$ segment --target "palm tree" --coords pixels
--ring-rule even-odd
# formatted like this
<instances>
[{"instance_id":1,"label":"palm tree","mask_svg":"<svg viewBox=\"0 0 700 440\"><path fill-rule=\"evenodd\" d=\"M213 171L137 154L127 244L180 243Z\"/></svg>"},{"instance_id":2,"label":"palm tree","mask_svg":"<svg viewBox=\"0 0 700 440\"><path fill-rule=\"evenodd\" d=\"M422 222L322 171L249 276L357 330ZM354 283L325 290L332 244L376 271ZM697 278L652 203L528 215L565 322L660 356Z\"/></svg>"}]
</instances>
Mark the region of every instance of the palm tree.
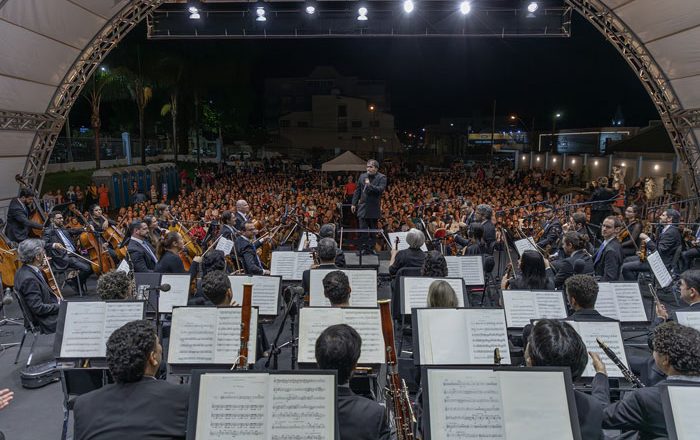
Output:
<instances>
[{"instance_id":1,"label":"palm tree","mask_svg":"<svg viewBox=\"0 0 700 440\"><path fill-rule=\"evenodd\" d=\"M100 170L100 130L101 126L100 109L102 100L110 91L110 86L113 82L114 77L109 72L106 67L103 66L94 73L92 80L87 83L84 92L82 96L88 101L91 109L91 125L94 135L95 161L95 168Z\"/></svg>"},{"instance_id":2,"label":"palm tree","mask_svg":"<svg viewBox=\"0 0 700 440\"><path fill-rule=\"evenodd\" d=\"M172 147L174 151L174 159L177 164L179 148L177 133L177 123L178 101L181 84L184 74L183 60L179 56L171 55L161 60L160 64L160 68L161 73L159 77L159 83L169 90L169 101L162 106L160 113L163 117L170 113L172 124Z\"/></svg>"}]
</instances>

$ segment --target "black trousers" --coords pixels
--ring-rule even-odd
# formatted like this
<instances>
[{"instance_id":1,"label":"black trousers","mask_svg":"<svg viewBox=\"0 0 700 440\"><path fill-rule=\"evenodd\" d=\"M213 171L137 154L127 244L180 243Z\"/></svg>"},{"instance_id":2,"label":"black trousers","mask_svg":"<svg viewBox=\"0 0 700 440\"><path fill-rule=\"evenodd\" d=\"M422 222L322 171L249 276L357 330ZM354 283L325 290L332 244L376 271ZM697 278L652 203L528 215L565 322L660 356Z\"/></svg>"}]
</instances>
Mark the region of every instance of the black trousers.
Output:
<instances>
[{"instance_id":1,"label":"black trousers","mask_svg":"<svg viewBox=\"0 0 700 440\"><path fill-rule=\"evenodd\" d=\"M372 233L369 233L365 235L364 239L361 237L359 241L360 246L360 250L373 250L374 246L376 242L376 234ZM376 218L359 218L359 229L377 229L378 219Z\"/></svg>"},{"instance_id":2,"label":"black trousers","mask_svg":"<svg viewBox=\"0 0 700 440\"><path fill-rule=\"evenodd\" d=\"M91 264L74 256L69 256L66 260L68 264L68 268L78 270L79 272L79 278L80 282L84 284L87 279L93 273Z\"/></svg>"}]
</instances>

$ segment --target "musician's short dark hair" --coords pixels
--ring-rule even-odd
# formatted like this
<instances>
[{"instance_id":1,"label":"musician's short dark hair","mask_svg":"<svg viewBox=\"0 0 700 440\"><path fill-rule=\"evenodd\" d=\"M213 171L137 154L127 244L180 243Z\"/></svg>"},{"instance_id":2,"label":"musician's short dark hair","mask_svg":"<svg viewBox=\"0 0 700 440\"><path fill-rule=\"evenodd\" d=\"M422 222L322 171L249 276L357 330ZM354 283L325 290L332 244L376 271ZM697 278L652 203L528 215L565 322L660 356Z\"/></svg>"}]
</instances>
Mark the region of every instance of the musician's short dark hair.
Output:
<instances>
[{"instance_id":1,"label":"musician's short dark hair","mask_svg":"<svg viewBox=\"0 0 700 440\"><path fill-rule=\"evenodd\" d=\"M201 266L203 276L212 271L217 270L223 270L226 268L226 264L225 255L223 251L215 249L212 249L205 254L202 261Z\"/></svg>"},{"instance_id":2,"label":"musician's short dark hair","mask_svg":"<svg viewBox=\"0 0 700 440\"><path fill-rule=\"evenodd\" d=\"M336 257L337 245L334 239L330 238L322 238L318 243L317 250L318 256L320 260L325 262L329 261L333 262Z\"/></svg>"},{"instance_id":3,"label":"musician's short dark hair","mask_svg":"<svg viewBox=\"0 0 700 440\"><path fill-rule=\"evenodd\" d=\"M448 277L448 270L446 260L444 256L438 251L433 250L427 253L421 271L421 276L438 277Z\"/></svg>"},{"instance_id":4,"label":"musician's short dark hair","mask_svg":"<svg viewBox=\"0 0 700 440\"><path fill-rule=\"evenodd\" d=\"M674 209L670 208L665 210L666 215L671 218L673 224L674 223L679 223L681 215L679 211L678 211Z\"/></svg>"},{"instance_id":5,"label":"musician's short dark hair","mask_svg":"<svg viewBox=\"0 0 700 440\"><path fill-rule=\"evenodd\" d=\"M97 204L92 204L89 208L89 212L93 214L96 209L97 208L102 208Z\"/></svg>"},{"instance_id":6,"label":"musician's short dark hair","mask_svg":"<svg viewBox=\"0 0 700 440\"><path fill-rule=\"evenodd\" d=\"M225 300L227 291L231 288L230 280L227 274L221 270L215 270L206 274L202 279L202 292L214 305L226 305L221 303Z\"/></svg>"},{"instance_id":7,"label":"musician's short dark hair","mask_svg":"<svg viewBox=\"0 0 700 440\"><path fill-rule=\"evenodd\" d=\"M128 299L131 286L131 279L127 273L114 270L103 274L98 278L96 289L102 300L119 300Z\"/></svg>"},{"instance_id":8,"label":"musician's short dark hair","mask_svg":"<svg viewBox=\"0 0 700 440\"><path fill-rule=\"evenodd\" d=\"M324 294L329 300L332 305L336 305L345 303L349 300L351 289L348 276L343 272L339 270L332 271L325 275L322 281L324 290Z\"/></svg>"},{"instance_id":9,"label":"musician's short dark hair","mask_svg":"<svg viewBox=\"0 0 700 440\"><path fill-rule=\"evenodd\" d=\"M48 214L49 220L53 221L58 214L59 216L59 214L63 216L63 213L59 210L55 210L53 211L52 211Z\"/></svg>"},{"instance_id":10,"label":"musician's short dark hair","mask_svg":"<svg viewBox=\"0 0 700 440\"><path fill-rule=\"evenodd\" d=\"M129 234L132 235L133 235L136 230L141 228L141 225L146 222L140 220L135 220L131 222L129 226Z\"/></svg>"},{"instance_id":11,"label":"musician's short dark hair","mask_svg":"<svg viewBox=\"0 0 700 440\"><path fill-rule=\"evenodd\" d=\"M614 223L614 228L616 229L622 227L622 222L618 217L614 216L609 216L605 217L604 221L609 219L613 221Z\"/></svg>"},{"instance_id":12,"label":"musician's short dark hair","mask_svg":"<svg viewBox=\"0 0 700 440\"><path fill-rule=\"evenodd\" d=\"M224 224L228 224L233 217L233 213L231 211L227 210L221 214L221 219Z\"/></svg>"},{"instance_id":13,"label":"musician's short dark hair","mask_svg":"<svg viewBox=\"0 0 700 440\"><path fill-rule=\"evenodd\" d=\"M373 159L369 159L367 162L367 165L371 165L377 168L381 167L380 166L379 162L377 160Z\"/></svg>"},{"instance_id":14,"label":"musician's short dark hair","mask_svg":"<svg viewBox=\"0 0 700 440\"><path fill-rule=\"evenodd\" d=\"M680 275L680 279L685 282L685 285L690 289L694 287L699 294L700 292L700 270L696 269L690 269L685 271Z\"/></svg>"},{"instance_id":15,"label":"musician's short dark hair","mask_svg":"<svg viewBox=\"0 0 700 440\"><path fill-rule=\"evenodd\" d=\"M654 351L660 354L667 355L671 366L678 372L685 375L700 375L700 332L693 328L682 325L672 321L669 321L659 326L654 330L653 343Z\"/></svg>"},{"instance_id":16,"label":"musician's short dark hair","mask_svg":"<svg viewBox=\"0 0 700 440\"><path fill-rule=\"evenodd\" d=\"M549 366L570 367L572 379L577 379L584 371L588 361L587 349L580 335L567 322L547 319L541 319L534 325L528 339L526 347L526 358L529 357L532 366Z\"/></svg>"},{"instance_id":17,"label":"musician's short dark hair","mask_svg":"<svg viewBox=\"0 0 700 440\"><path fill-rule=\"evenodd\" d=\"M21 188L19 192L19 197L32 197L34 196L34 192L31 189L27 188Z\"/></svg>"},{"instance_id":18,"label":"musician's short dark hair","mask_svg":"<svg viewBox=\"0 0 700 440\"><path fill-rule=\"evenodd\" d=\"M587 218L585 213L583 212L577 211L572 214L572 218L575 224L585 225L587 222Z\"/></svg>"},{"instance_id":19,"label":"musician's short dark hair","mask_svg":"<svg viewBox=\"0 0 700 440\"><path fill-rule=\"evenodd\" d=\"M181 236L177 231L171 231L166 234L164 238L158 242L157 247L157 254L160 258L164 254L166 250L172 247L178 240Z\"/></svg>"},{"instance_id":20,"label":"musician's short dark hair","mask_svg":"<svg viewBox=\"0 0 700 440\"><path fill-rule=\"evenodd\" d=\"M480 224L476 224L476 223L471 225L471 234L474 239L478 241L482 240L483 239L484 233L484 229L482 225Z\"/></svg>"},{"instance_id":21,"label":"musician's short dark hair","mask_svg":"<svg viewBox=\"0 0 700 440\"><path fill-rule=\"evenodd\" d=\"M335 231L336 229L334 224L329 223L327 224L322 225L319 231L319 236L322 238L335 238Z\"/></svg>"},{"instance_id":22,"label":"musician's short dark hair","mask_svg":"<svg viewBox=\"0 0 700 440\"><path fill-rule=\"evenodd\" d=\"M109 368L114 380L118 383L132 383L137 382L143 378L149 355L157 348L157 336L154 326L146 320L136 320L128 323L114 331L108 339L106 346L106 355Z\"/></svg>"},{"instance_id":23,"label":"musician's short dark hair","mask_svg":"<svg viewBox=\"0 0 700 440\"><path fill-rule=\"evenodd\" d=\"M318 366L322 369L337 370L338 385L343 385L349 382L351 374L359 359L361 354L362 339L355 329L346 324L338 324L326 328L317 339L315 345L315 355Z\"/></svg>"},{"instance_id":24,"label":"musician's short dark hair","mask_svg":"<svg viewBox=\"0 0 700 440\"><path fill-rule=\"evenodd\" d=\"M563 241L571 245L574 250L578 250L583 249L588 241L588 236L585 234L581 234L575 231L567 231L563 236Z\"/></svg>"},{"instance_id":25,"label":"musician's short dark hair","mask_svg":"<svg viewBox=\"0 0 700 440\"><path fill-rule=\"evenodd\" d=\"M476 212L485 220L490 220L492 216L492 211L493 213L491 206L487 204L478 204L476 208Z\"/></svg>"},{"instance_id":26,"label":"musician's short dark hair","mask_svg":"<svg viewBox=\"0 0 700 440\"><path fill-rule=\"evenodd\" d=\"M588 309L593 309L596 301L599 290L598 284L593 276L582 274L576 274L569 277L565 282L565 290L567 295L575 299L577 304L583 308Z\"/></svg>"}]
</instances>

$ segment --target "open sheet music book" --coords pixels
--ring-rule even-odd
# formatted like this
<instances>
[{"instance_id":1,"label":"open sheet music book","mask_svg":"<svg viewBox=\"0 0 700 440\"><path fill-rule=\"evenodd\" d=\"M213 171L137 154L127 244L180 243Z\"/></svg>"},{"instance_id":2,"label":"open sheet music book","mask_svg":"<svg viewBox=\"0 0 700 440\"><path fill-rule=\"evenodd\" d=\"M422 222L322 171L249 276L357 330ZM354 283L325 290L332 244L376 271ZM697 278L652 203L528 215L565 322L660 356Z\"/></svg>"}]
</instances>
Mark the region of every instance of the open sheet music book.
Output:
<instances>
[{"instance_id":1,"label":"open sheet music book","mask_svg":"<svg viewBox=\"0 0 700 440\"><path fill-rule=\"evenodd\" d=\"M429 288L432 283L437 280L443 280L449 283L455 292L457 297L459 307L464 307L468 305L463 279L456 277L441 278L425 277L401 277L400 284L400 294L402 315L411 315L413 308L423 308L427 306L427 300Z\"/></svg>"},{"instance_id":2,"label":"open sheet music book","mask_svg":"<svg viewBox=\"0 0 700 440\"><path fill-rule=\"evenodd\" d=\"M513 241L519 255L523 256L522 255L525 250L530 250L537 251L536 242L532 237L528 237L523 239Z\"/></svg>"},{"instance_id":3,"label":"open sheet music book","mask_svg":"<svg viewBox=\"0 0 700 440\"><path fill-rule=\"evenodd\" d=\"M595 309L602 315L623 322L644 322L648 321L641 295L639 284L635 282L629 283L616 283L598 282L599 290L595 305Z\"/></svg>"},{"instance_id":4,"label":"open sheet music book","mask_svg":"<svg viewBox=\"0 0 700 440\"><path fill-rule=\"evenodd\" d=\"M388 237L391 244L391 248L394 249L397 236L399 239L398 250L403 250L409 248L406 238L408 231L403 231L401 232L389 232ZM420 247L422 251L427 252L428 250L427 246L428 245L424 244Z\"/></svg>"},{"instance_id":5,"label":"open sheet music book","mask_svg":"<svg viewBox=\"0 0 700 440\"><path fill-rule=\"evenodd\" d=\"M330 307L330 301L324 296L323 279L329 272L340 270L348 276L351 289L350 300L350 306L355 307L362 307L377 308L377 272L373 269L369 270L363 269L312 269L310 272L310 293L310 306L315 307Z\"/></svg>"},{"instance_id":6,"label":"open sheet music book","mask_svg":"<svg viewBox=\"0 0 700 440\"><path fill-rule=\"evenodd\" d=\"M303 232L299 241L297 251L303 251L307 249L313 249L318 247L318 237L315 233Z\"/></svg>"},{"instance_id":7,"label":"open sheet music book","mask_svg":"<svg viewBox=\"0 0 700 440\"><path fill-rule=\"evenodd\" d=\"M413 310L413 341L417 342L414 351L414 360L417 365L446 365L493 364L495 347L499 349L503 364L511 364L505 317L503 309L467 309L425 308Z\"/></svg>"},{"instance_id":8,"label":"open sheet music book","mask_svg":"<svg viewBox=\"0 0 700 440\"><path fill-rule=\"evenodd\" d=\"M243 301L243 285L248 282L253 284L252 295L252 306L258 308L258 311L261 316L276 316L279 309L279 304L281 277L278 276L240 275L229 276L233 294L233 300L240 305Z\"/></svg>"},{"instance_id":9,"label":"open sheet music book","mask_svg":"<svg viewBox=\"0 0 700 440\"><path fill-rule=\"evenodd\" d=\"M678 323L686 326L691 327L699 331L700 331L700 312L687 312L679 311L675 313Z\"/></svg>"},{"instance_id":10,"label":"open sheet music book","mask_svg":"<svg viewBox=\"0 0 700 440\"><path fill-rule=\"evenodd\" d=\"M189 294L191 278L189 274L162 274L161 279L161 284L168 284L171 286L170 290L166 292L162 291L159 292L158 313L171 313L174 307L182 307L187 305Z\"/></svg>"},{"instance_id":11,"label":"open sheet music book","mask_svg":"<svg viewBox=\"0 0 700 440\"><path fill-rule=\"evenodd\" d=\"M54 353L57 358L67 359L78 358L104 358L106 354L106 342L114 331L129 322L143 319L145 311L145 301L63 301L60 306L57 330L54 342Z\"/></svg>"},{"instance_id":12,"label":"open sheet music book","mask_svg":"<svg viewBox=\"0 0 700 440\"><path fill-rule=\"evenodd\" d=\"M618 357L622 361L624 365L629 366L628 364L621 334L619 322L581 321L565 321L572 326L581 337L586 346L588 352L595 352L599 354L601 359L606 367L609 377L624 377L621 371L603 351L597 343L596 338L600 338ZM590 358L581 377L592 377L596 375L592 362Z\"/></svg>"},{"instance_id":13,"label":"open sheet music book","mask_svg":"<svg viewBox=\"0 0 700 440\"><path fill-rule=\"evenodd\" d=\"M445 256L448 269L448 275L451 277L459 277L464 279L465 285L469 286L484 285L483 261L482 256Z\"/></svg>"},{"instance_id":14,"label":"open sheet music book","mask_svg":"<svg viewBox=\"0 0 700 440\"><path fill-rule=\"evenodd\" d=\"M521 328L528 324L534 319L562 319L567 317L567 313L562 291L533 291L503 290L502 294L507 324L509 328Z\"/></svg>"},{"instance_id":15,"label":"open sheet music book","mask_svg":"<svg viewBox=\"0 0 700 440\"><path fill-rule=\"evenodd\" d=\"M276 275L281 276L283 280L301 280L304 271L310 269L313 263L313 256L311 252L277 251L273 251L271 259L271 275Z\"/></svg>"},{"instance_id":16,"label":"open sheet music book","mask_svg":"<svg viewBox=\"0 0 700 440\"><path fill-rule=\"evenodd\" d=\"M356 308L323 308L305 307L300 310L299 327L299 348L298 363L316 363L315 354L315 344L318 337L326 328L336 324L346 324L354 328L362 338L362 349L358 364L365 365L385 364L385 349L381 323L380 309Z\"/></svg>"},{"instance_id":17,"label":"open sheet music book","mask_svg":"<svg viewBox=\"0 0 700 440\"><path fill-rule=\"evenodd\" d=\"M510 440L541 440L545 439L568 440L580 440L581 436L569 368L508 368L484 369L427 367L423 371L425 408L424 413L426 439L435 440L491 439Z\"/></svg>"},{"instance_id":18,"label":"open sheet music book","mask_svg":"<svg viewBox=\"0 0 700 440\"><path fill-rule=\"evenodd\" d=\"M189 365L214 365L218 364L233 365L238 357L240 345L241 315L241 307L206 307L177 307L173 309L172 322L168 359L168 364ZM254 307L251 314L250 331L248 346L249 353L248 360L250 364L254 364L256 359L257 324L258 310Z\"/></svg>"},{"instance_id":19,"label":"open sheet music book","mask_svg":"<svg viewBox=\"0 0 700 440\"><path fill-rule=\"evenodd\" d=\"M262 440L285 439L332 440L337 438L337 417L336 372L323 371L285 372L265 373L250 371L194 371L190 398L187 435L187 440Z\"/></svg>"},{"instance_id":20,"label":"open sheet music book","mask_svg":"<svg viewBox=\"0 0 700 440\"><path fill-rule=\"evenodd\" d=\"M668 385L661 386L661 398L667 429L669 440L696 440L700 431L700 419L697 415L697 403L700 402L700 383L696 386L686 384Z\"/></svg>"}]
</instances>

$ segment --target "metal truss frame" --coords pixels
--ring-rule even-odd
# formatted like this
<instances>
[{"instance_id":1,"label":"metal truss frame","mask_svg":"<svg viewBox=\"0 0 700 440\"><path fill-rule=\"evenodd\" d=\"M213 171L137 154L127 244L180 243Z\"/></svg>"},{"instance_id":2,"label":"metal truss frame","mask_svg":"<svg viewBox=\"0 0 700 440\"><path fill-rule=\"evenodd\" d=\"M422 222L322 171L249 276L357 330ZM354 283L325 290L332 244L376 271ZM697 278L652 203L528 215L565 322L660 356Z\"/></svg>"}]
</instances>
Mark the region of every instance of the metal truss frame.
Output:
<instances>
[{"instance_id":1,"label":"metal truss frame","mask_svg":"<svg viewBox=\"0 0 700 440\"><path fill-rule=\"evenodd\" d=\"M79 96L81 91L95 70L113 48L139 23L161 4L164 0L131 0L122 10L109 21L83 50L66 74L57 89L45 114L36 114L14 113L16 118L3 118L5 112L0 113L0 128L4 127L3 122L7 122L10 130L13 125L25 130L37 131L30 150L27 162L22 174L26 182L37 190L41 188L48 162L56 141L65 121L65 117Z\"/></svg>"},{"instance_id":2,"label":"metal truss frame","mask_svg":"<svg viewBox=\"0 0 700 440\"><path fill-rule=\"evenodd\" d=\"M40 132L53 130L55 124L62 125L65 119L56 115L38 113L20 112L0 110L0 130L25 131L33 131Z\"/></svg>"},{"instance_id":3,"label":"metal truss frame","mask_svg":"<svg viewBox=\"0 0 700 440\"><path fill-rule=\"evenodd\" d=\"M630 28L600 0L566 0L571 6L591 23L614 46L635 72L650 96L668 132L676 153L685 164L690 175L691 189L696 195L700 195L700 146L693 130L700 127L700 109L684 110L671 84L644 44Z\"/></svg>"}]
</instances>

